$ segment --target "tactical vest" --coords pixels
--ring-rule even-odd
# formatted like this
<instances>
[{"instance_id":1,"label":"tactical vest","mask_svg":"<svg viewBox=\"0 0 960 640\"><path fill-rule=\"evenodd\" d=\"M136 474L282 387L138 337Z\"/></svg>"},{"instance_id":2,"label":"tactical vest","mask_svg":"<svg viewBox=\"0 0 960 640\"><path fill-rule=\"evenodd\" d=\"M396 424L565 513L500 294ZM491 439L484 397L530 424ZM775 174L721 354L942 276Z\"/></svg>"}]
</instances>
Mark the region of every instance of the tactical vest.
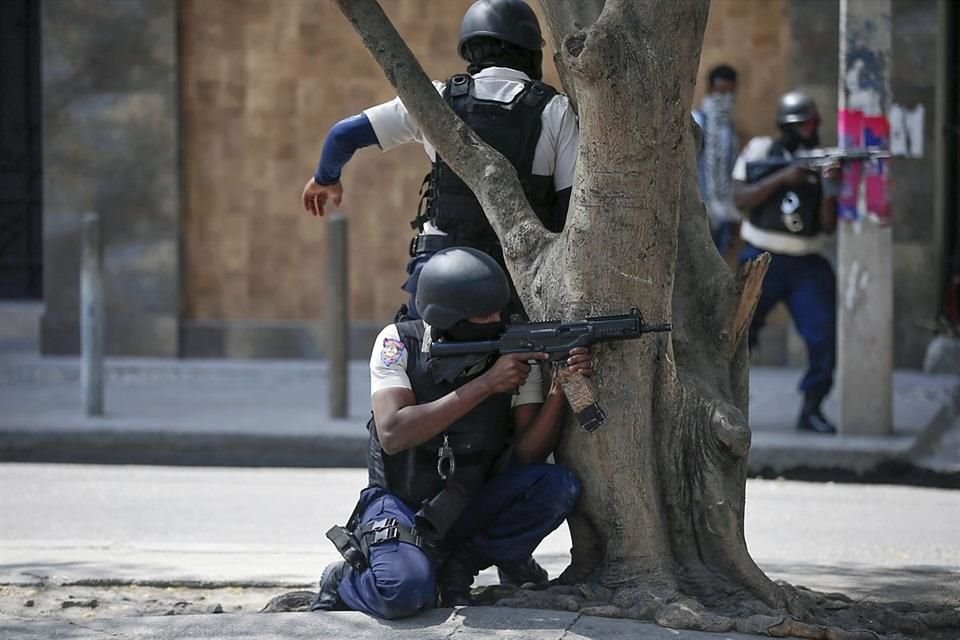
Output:
<instances>
[{"instance_id":1,"label":"tactical vest","mask_svg":"<svg viewBox=\"0 0 960 640\"><path fill-rule=\"evenodd\" d=\"M473 76L460 73L450 78L443 91L444 100L479 137L506 157L515 167L526 197L540 219L549 230L558 231L562 230L563 220L553 220L553 208L556 198L552 176L532 175L533 162L542 127L541 113L557 93L552 87L539 81L527 81L521 91L508 103L476 98ZM496 257L499 253L499 242L478 201L469 188L449 167L438 154L430 175L426 216L439 229L447 233L455 244L474 247Z\"/></svg>"},{"instance_id":2,"label":"tactical vest","mask_svg":"<svg viewBox=\"0 0 960 640\"><path fill-rule=\"evenodd\" d=\"M508 447L512 434L511 411L512 394L494 394L449 427L446 432L455 456L456 466L453 478L463 486L469 496L475 495L481 486L493 475L498 460ZM375 424L372 417L369 424L368 473L370 486L383 487L406 503L415 512L423 501L432 499L445 487L437 469L438 451L443 442L443 433L416 447L391 455L386 454L380 445ZM421 320L396 323L399 334L408 354L406 371L418 404L424 404L438 399L479 376L484 371L459 379L454 383L435 383L429 364L429 353L422 353L421 348L425 327Z\"/></svg>"},{"instance_id":3,"label":"tactical vest","mask_svg":"<svg viewBox=\"0 0 960 640\"><path fill-rule=\"evenodd\" d=\"M822 191L819 180L814 183L809 183L781 188L762 204L751 211L749 219L751 225L766 231L794 236L813 237L821 234L820 211ZM781 142L777 141L771 145L767 158L788 158L787 153ZM749 176L751 182L761 179L766 175Z\"/></svg>"}]
</instances>

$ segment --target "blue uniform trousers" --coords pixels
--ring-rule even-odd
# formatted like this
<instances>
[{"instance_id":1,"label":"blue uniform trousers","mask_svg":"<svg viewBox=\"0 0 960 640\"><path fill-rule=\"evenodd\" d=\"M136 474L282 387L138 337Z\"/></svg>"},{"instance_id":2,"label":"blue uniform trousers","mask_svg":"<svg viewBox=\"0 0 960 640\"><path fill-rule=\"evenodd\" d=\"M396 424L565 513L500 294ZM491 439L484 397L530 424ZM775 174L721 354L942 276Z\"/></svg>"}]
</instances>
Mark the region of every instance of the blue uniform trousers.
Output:
<instances>
[{"instance_id":1,"label":"blue uniform trousers","mask_svg":"<svg viewBox=\"0 0 960 640\"><path fill-rule=\"evenodd\" d=\"M798 331L806 344L808 355L808 369L799 386L805 394L821 398L827 395L832 387L836 358L836 285L834 273L830 264L824 257L816 254L801 256L794 256L771 253L771 261L750 330L750 343L752 347L756 342L757 334L764 324L766 317L778 302L783 302L787 305ZM740 251L739 260L742 264L759 256L764 251L748 244Z\"/></svg>"},{"instance_id":2,"label":"blue uniform trousers","mask_svg":"<svg viewBox=\"0 0 960 640\"><path fill-rule=\"evenodd\" d=\"M454 548L458 541L469 541L477 551L496 564L509 564L525 560L545 537L560 525L573 508L580 493L580 484L573 472L559 464L513 465L485 484L452 527L446 539ZM369 567L360 573L349 568L338 589L339 596L350 609L387 619L404 618L436 605L435 568L431 560L418 546L393 540L371 546L369 550ZM393 516L407 526L413 526L414 512L398 498L380 487L370 487L360 492L361 523Z\"/></svg>"}]
</instances>

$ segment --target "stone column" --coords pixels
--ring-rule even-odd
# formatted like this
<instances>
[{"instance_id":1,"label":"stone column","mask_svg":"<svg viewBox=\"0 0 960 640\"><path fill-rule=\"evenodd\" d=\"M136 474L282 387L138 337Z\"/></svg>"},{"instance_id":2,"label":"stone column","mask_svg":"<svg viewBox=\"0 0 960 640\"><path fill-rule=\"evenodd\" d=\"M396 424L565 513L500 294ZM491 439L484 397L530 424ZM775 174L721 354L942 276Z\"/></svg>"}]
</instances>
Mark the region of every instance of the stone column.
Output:
<instances>
[{"instance_id":1,"label":"stone column","mask_svg":"<svg viewBox=\"0 0 960 640\"><path fill-rule=\"evenodd\" d=\"M170 0L44 0L41 5L43 125L43 220L45 313L41 321L41 351L45 354L76 354L79 350L79 274L82 213L96 210L102 223L108 354L177 356L180 307L180 214L177 2Z\"/></svg>"}]
</instances>

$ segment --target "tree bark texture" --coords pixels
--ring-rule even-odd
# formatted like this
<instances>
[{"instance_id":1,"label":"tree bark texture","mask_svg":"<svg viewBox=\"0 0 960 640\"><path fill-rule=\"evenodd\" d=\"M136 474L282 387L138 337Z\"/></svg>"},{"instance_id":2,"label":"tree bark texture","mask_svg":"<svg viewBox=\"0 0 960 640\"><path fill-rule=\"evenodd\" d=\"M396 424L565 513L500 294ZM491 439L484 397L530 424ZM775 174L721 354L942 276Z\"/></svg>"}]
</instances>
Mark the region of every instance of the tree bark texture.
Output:
<instances>
[{"instance_id":1,"label":"tree bark texture","mask_svg":"<svg viewBox=\"0 0 960 640\"><path fill-rule=\"evenodd\" d=\"M594 349L595 373L608 421L591 434L568 424L556 456L577 472L584 486L577 512L571 517L572 562L556 587L544 592L518 592L505 603L571 609L593 614L653 619L667 626L823 638L873 638L872 632L840 632L817 607L812 593L773 583L752 561L744 539L746 456L749 449L747 332L769 261L765 255L732 274L713 246L696 181L697 138L690 112L709 0L542 0L565 90L576 99L581 131L576 177L565 229L557 235L544 229L527 203L512 165L487 146L448 109L375 0L335 0L440 154L476 194L503 245L506 263L531 319L573 319L641 308L649 322L673 322L674 331Z\"/></svg>"}]
</instances>

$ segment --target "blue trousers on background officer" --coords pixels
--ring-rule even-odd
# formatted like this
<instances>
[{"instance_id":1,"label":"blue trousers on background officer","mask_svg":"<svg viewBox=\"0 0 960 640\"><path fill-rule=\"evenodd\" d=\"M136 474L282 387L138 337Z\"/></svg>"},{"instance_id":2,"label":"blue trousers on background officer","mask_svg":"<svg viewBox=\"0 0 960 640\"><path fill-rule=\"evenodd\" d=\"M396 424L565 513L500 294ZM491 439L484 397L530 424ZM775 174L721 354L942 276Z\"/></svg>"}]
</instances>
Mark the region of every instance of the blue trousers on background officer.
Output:
<instances>
[{"instance_id":1,"label":"blue trousers on background officer","mask_svg":"<svg viewBox=\"0 0 960 640\"><path fill-rule=\"evenodd\" d=\"M778 302L784 302L788 308L798 331L806 345L808 353L808 369L799 386L806 396L823 399L832 388L836 359L836 282L832 266L823 256L816 254L801 256L771 254L771 261L750 330L751 347L756 343L757 333L764 326L766 317ZM743 263L754 259L764 252L748 243L740 252L739 261Z\"/></svg>"},{"instance_id":2,"label":"blue trousers on background officer","mask_svg":"<svg viewBox=\"0 0 960 640\"><path fill-rule=\"evenodd\" d=\"M490 480L454 524L446 539L453 548L460 542L468 542L487 559L499 566L525 561L544 538L561 524L573 508L580 493L580 483L573 472L560 465L513 465ZM410 543L392 540L373 545L369 548L369 567L360 573L350 568L338 588L338 595L350 609L387 619L404 618L434 606L436 599L436 568L422 549ZM369 487L360 494L361 524L391 517L408 526L414 525L414 511L382 487Z\"/></svg>"}]
</instances>

